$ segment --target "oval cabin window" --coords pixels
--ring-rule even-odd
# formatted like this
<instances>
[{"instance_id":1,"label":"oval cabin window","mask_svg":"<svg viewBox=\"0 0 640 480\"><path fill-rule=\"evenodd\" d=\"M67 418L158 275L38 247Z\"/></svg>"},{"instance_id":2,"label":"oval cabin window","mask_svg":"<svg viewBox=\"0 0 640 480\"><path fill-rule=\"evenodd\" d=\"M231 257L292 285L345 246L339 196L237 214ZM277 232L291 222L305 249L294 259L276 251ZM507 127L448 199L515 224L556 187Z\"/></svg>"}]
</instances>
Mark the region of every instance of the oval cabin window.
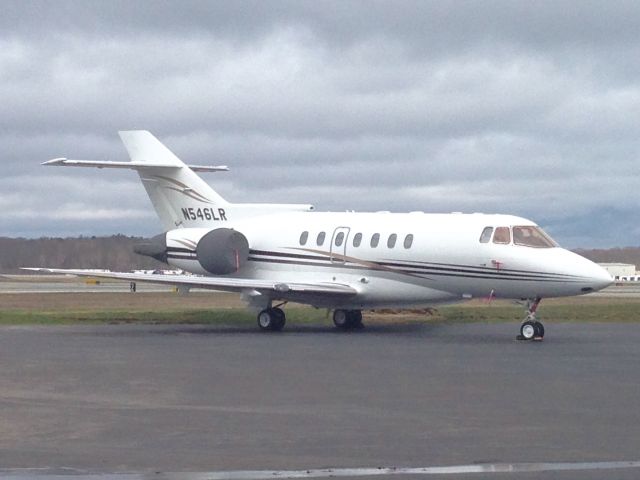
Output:
<instances>
[{"instance_id":1,"label":"oval cabin window","mask_svg":"<svg viewBox=\"0 0 640 480\"><path fill-rule=\"evenodd\" d=\"M388 248L394 248L397 240L397 234L391 234L388 239L387 244Z\"/></svg>"},{"instance_id":2,"label":"oval cabin window","mask_svg":"<svg viewBox=\"0 0 640 480\"><path fill-rule=\"evenodd\" d=\"M372 248L376 248L378 246L380 238L380 234L378 233L374 233L371 238L370 245Z\"/></svg>"},{"instance_id":3,"label":"oval cabin window","mask_svg":"<svg viewBox=\"0 0 640 480\"><path fill-rule=\"evenodd\" d=\"M358 233L354 236L353 241L353 247L358 247L361 245L362 237L362 233Z\"/></svg>"},{"instance_id":4,"label":"oval cabin window","mask_svg":"<svg viewBox=\"0 0 640 480\"><path fill-rule=\"evenodd\" d=\"M320 232L317 237L317 242L316 242L318 246L322 246L324 242L326 234L325 232Z\"/></svg>"}]
</instances>

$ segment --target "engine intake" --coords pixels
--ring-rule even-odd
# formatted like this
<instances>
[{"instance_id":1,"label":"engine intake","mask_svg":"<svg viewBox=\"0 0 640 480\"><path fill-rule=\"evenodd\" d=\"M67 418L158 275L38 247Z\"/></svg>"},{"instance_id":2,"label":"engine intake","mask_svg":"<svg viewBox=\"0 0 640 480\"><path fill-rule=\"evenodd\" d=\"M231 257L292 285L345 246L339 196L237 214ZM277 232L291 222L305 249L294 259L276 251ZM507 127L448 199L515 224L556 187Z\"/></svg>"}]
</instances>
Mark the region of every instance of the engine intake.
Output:
<instances>
[{"instance_id":1,"label":"engine intake","mask_svg":"<svg viewBox=\"0 0 640 480\"><path fill-rule=\"evenodd\" d=\"M199 241L196 247L197 258L201 266L207 271L216 275L223 275L233 273L237 271L245 264L248 259L249 253L249 246L248 241L242 233L228 228L219 228L206 233Z\"/></svg>"}]
</instances>

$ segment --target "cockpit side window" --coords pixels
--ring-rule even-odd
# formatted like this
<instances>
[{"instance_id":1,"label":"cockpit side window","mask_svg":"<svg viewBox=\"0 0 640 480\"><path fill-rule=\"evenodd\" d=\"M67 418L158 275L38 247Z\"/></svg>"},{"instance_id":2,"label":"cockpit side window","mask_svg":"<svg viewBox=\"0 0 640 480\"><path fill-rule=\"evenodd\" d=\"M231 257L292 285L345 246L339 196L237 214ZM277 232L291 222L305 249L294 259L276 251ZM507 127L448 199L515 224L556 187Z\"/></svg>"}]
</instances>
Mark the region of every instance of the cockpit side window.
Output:
<instances>
[{"instance_id":1,"label":"cockpit side window","mask_svg":"<svg viewBox=\"0 0 640 480\"><path fill-rule=\"evenodd\" d=\"M543 230L536 226L513 226L513 233L514 243L517 245L527 246L537 248L551 248L556 247L559 245L547 235Z\"/></svg>"},{"instance_id":2,"label":"cockpit side window","mask_svg":"<svg viewBox=\"0 0 640 480\"><path fill-rule=\"evenodd\" d=\"M502 244L509 244L511 240L510 230L509 227L496 227L493 239L493 243Z\"/></svg>"},{"instance_id":3,"label":"cockpit side window","mask_svg":"<svg viewBox=\"0 0 640 480\"><path fill-rule=\"evenodd\" d=\"M481 244L482 243L487 243L490 241L493 231L493 227L485 227L482 232L479 240Z\"/></svg>"}]
</instances>

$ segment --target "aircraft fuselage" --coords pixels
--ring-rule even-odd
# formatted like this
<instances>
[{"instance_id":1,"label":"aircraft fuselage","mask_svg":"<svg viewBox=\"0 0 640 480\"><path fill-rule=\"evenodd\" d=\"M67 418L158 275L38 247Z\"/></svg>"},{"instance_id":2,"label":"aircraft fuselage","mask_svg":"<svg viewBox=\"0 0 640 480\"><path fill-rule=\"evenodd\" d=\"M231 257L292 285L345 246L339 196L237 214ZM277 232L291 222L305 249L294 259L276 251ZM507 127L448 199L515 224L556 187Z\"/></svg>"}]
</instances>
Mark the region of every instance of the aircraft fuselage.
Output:
<instances>
[{"instance_id":1,"label":"aircraft fuselage","mask_svg":"<svg viewBox=\"0 0 640 480\"><path fill-rule=\"evenodd\" d=\"M506 243L497 243L493 237L482 243L481 236L485 228L509 227L511 235L514 227L537 227L532 221L508 215L459 214L322 212L288 212L226 222L225 227L234 229L246 236L250 245L248 261L233 275L244 278L272 279L286 281L293 273L299 281L345 283L358 289L357 299L336 305L334 298L329 306L324 298L301 298L300 294L292 295L292 300L335 308L360 308L389 307L450 302L479 297L488 297L517 299L579 295L597 290L612 282L609 274L598 265L574 253L557 246L537 247L518 244L512 238ZM172 265L197 274L210 274L199 263L195 249L198 240L212 228L180 228L167 233L168 262Z\"/></svg>"}]
</instances>

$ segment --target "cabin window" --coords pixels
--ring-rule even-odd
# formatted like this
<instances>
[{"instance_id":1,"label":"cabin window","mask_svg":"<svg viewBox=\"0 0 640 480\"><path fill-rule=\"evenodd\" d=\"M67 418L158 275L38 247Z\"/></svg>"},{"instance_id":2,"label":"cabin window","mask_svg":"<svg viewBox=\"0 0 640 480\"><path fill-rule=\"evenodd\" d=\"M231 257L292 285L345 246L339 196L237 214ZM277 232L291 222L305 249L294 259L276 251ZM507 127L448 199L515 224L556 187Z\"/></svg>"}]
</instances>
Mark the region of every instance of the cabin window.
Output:
<instances>
[{"instance_id":1,"label":"cabin window","mask_svg":"<svg viewBox=\"0 0 640 480\"><path fill-rule=\"evenodd\" d=\"M299 241L300 245L306 245L308 238L309 233L308 231L304 231L300 236L300 237Z\"/></svg>"},{"instance_id":2,"label":"cabin window","mask_svg":"<svg viewBox=\"0 0 640 480\"><path fill-rule=\"evenodd\" d=\"M407 249L411 248L413 241L413 234L409 234L405 237L403 245L405 249Z\"/></svg>"},{"instance_id":3,"label":"cabin window","mask_svg":"<svg viewBox=\"0 0 640 480\"><path fill-rule=\"evenodd\" d=\"M515 244L537 248L549 248L556 247L557 243L550 238L547 234L538 227L534 226L515 226L513 229L513 238Z\"/></svg>"},{"instance_id":4,"label":"cabin window","mask_svg":"<svg viewBox=\"0 0 640 480\"><path fill-rule=\"evenodd\" d=\"M496 227L493 242L499 244L509 244L511 240L510 230L509 227Z\"/></svg>"},{"instance_id":5,"label":"cabin window","mask_svg":"<svg viewBox=\"0 0 640 480\"><path fill-rule=\"evenodd\" d=\"M316 242L318 246L322 246L324 244L326 233L324 232L320 232L317 237L317 241Z\"/></svg>"},{"instance_id":6,"label":"cabin window","mask_svg":"<svg viewBox=\"0 0 640 480\"><path fill-rule=\"evenodd\" d=\"M344 240L344 232L340 232L336 235L335 240L335 246L339 247L343 244Z\"/></svg>"},{"instance_id":7,"label":"cabin window","mask_svg":"<svg viewBox=\"0 0 640 480\"><path fill-rule=\"evenodd\" d=\"M380 234L378 233L374 233L371 238L370 245L372 248L376 248L378 246L380 238Z\"/></svg>"},{"instance_id":8,"label":"cabin window","mask_svg":"<svg viewBox=\"0 0 640 480\"><path fill-rule=\"evenodd\" d=\"M393 233L395 234L391 234L388 238L387 244L388 248L394 248L397 240L397 234Z\"/></svg>"},{"instance_id":9,"label":"cabin window","mask_svg":"<svg viewBox=\"0 0 640 480\"><path fill-rule=\"evenodd\" d=\"M356 233L356 234L353 239L353 247L358 247L361 245L362 237L362 233Z\"/></svg>"},{"instance_id":10,"label":"cabin window","mask_svg":"<svg viewBox=\"0 0 640 480\"><path fill-rule=\"evenodd\" d=\"M493 231L493 227L485 227L482 232L480 238L480 243L487 243L490 241Z\"/></svg>"}]
</instances>

